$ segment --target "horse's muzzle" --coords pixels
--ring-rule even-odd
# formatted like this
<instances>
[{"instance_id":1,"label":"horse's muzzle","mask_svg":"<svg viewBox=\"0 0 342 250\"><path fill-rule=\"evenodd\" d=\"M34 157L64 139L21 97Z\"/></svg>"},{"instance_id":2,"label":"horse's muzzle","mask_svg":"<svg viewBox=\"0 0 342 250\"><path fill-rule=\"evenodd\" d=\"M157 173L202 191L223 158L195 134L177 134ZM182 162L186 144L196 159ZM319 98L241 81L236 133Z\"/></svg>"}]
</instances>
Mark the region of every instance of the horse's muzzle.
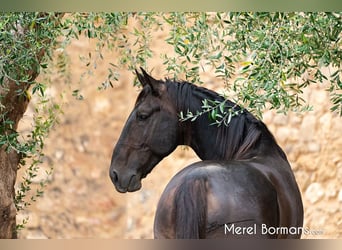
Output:
<instances>
[{"instance_id":1,"label":"horse's muzzle","mask_svg":"<svg viewBox=\"0 0 342 250\"><path fill-rule=\"evenodd\" d=\"M140 178L136 175L135 174L131 174L126 176L120 176L117 171L113 170L111 170L110 173L110 177L117 191L121 193L132 192L139 190L141 187L141 182Z\"/></svg>"}]
</instances>

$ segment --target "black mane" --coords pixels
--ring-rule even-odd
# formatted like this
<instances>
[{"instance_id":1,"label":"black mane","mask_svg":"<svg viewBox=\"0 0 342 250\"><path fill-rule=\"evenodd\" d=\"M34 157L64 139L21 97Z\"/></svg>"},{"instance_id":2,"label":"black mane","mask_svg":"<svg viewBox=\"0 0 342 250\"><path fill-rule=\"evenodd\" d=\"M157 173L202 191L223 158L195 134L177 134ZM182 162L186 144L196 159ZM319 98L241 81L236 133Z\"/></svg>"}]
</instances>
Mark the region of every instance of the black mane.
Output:
<instances>
[{"instance_id":1,"label":"black mane","mask_svg":"<svg viewBox=\"0 0 342 250\"><path fill-rule=\"evenodd\" d=\"M267 153L268 148L276 148L276 150L282 158L286 159L286 155L278 145L274 137L263 122L258 119L244 108L242 108L232 101L226 100L226 104L225 108L232 108L235 110L240 110L239 114L233 117L227 126L222 125L216 128L216 134L204 135L202 136L214 136L219 150L218 155L226 159L248 159L260 153ZM181 111L185 113L190 110L191 112L195 113L202 110L202 100L206 99L216 101L223 101L226 99L217 93L208 89L186 82L177 82L169 80L166 80L168 91L171 95L172 99L176 101L179 113ZM201 123L201 126L206 127L212 123L205 114L204 116L196 122Z\"/></svg>"}]
</instances>

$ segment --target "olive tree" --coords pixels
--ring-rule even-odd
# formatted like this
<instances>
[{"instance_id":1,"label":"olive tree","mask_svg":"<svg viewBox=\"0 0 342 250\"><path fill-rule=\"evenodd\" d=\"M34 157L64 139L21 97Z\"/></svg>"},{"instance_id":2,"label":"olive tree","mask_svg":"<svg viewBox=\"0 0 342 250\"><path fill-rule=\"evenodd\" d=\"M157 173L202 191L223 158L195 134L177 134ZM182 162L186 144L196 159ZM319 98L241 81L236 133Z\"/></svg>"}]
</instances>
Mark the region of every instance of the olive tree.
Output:
<instances>
[{"instance_id":1,"label":"olive tree","mask_svg":"<svg viewBox=\"0 0 342 250\"><path fill-rule=\"evenodd\" d=\"M132 71L141 66L149 69L148 58L160 57L166 74L170 77L184 76L186 81L202 84L201 73L209 71L221 82L237 103L247 108L260 117L265 109L274 109L280 112L297 111L301 112L311 109L302 97L303 89L312 84L320 84L323 80L331 82L328 89L331 99L331 110L342 116L341 49L341 13L135 13L0 13L0 238L15 238L17 230L21 228L22 224L16 225L16 213L29 205L42 195L45 182L41 183L40 188L30 195L32 179L36 176L43 156L44 139L62 111L59 105L44 94L51 84L48 76L53 68L57 68L59 73L67 78L68 63L66 49L72 40L84 36L96 40L96 50L84 52L83 61L88 67L92 67L94 60L102 60L102 49L110 49L116 52L119 56L113 59L108 69L108 77L95 87L103 89L113 86L113 82L121 80L117 69L126 69ZM203 100L203 111L196 114L180 114L180 119L195 119L203 113L209 113L218 125L228 123L233 114L220 112L222 104ZM23 135L17 131L18 125L33 95L36 99L34 121L30 134ZM156 51L152 43L156 33L162 30L167 33L164 44L173 48L173 53ZM25 176L20 180L15 180L18 168L25 168ZM79 92L76 88L71 94L81 99ZM322 69L328 66L332 71L327 75ZM39 73L47 76L37 81Z\"/></svg>"}]
</instances>

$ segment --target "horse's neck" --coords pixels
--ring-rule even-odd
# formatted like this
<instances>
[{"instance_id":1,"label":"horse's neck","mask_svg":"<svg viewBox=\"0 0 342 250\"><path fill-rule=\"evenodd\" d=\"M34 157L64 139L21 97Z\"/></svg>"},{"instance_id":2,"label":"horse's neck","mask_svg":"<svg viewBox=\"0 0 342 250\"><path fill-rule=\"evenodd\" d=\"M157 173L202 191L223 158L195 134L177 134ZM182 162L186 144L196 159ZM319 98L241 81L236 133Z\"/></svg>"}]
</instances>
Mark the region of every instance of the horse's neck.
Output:
<instances>
[{"instance_id":1,"label":"horse's neck","mask_svg":"<svg viewBox=\"0 0 342 250\"><path fill-rule=\"evenodd\" d=\"M216 125L210 125L208 121L207 126L200 125L195 121L193 122L189 122L187 130L190 134L185 134L189 141L185 141L187 145L191 147L202 160L234 160L249 159L255 157L261 156L264 158L267 156L278 156L285 159L287 158L284 153L273 138L273 136L267 131L260 131L260 136L255 143L248 145L248 139L241 134L241 141L238 143L227 140L227 137L231 136L235 131L227 132L229 127L223 132L219 133Z\"/></svg>"},{"instance_id":2,"label":"horse's neck","mask_svg":"<svg viewBox=\"0 0 342 250\"><path fill-rule=\"evenodd\" d=\"M201 99L196 96L194 92L196 92L198 87L188 83L181 83L167 82L168 92L172 101L173 99L177 114L181 113L186 114L190 111L196 115L196 111L201 111L201 105L203 98ZM199 124L199 120L200 118L194 121L179 121L178 128L179 133L178 136L178 145L186 145L191 147L202 160L209 159L215 159L210 150L206 149L205 145L201 139L198 139L203 135L207 136L207 133L204 134L202 130L203 129Z\"/></svg>"},{"instance_id":3,"label":"horse's neck","mask_svg":"<svg viewBox=\"0 0 342 250\"><path fill-rule=\"evenodd\" d=\"M243 138L246 134L248 127L243 127L239 126L242 130L229 131L229 127L223 130L214 125L210 125L210 121L205 114L194 121L179 122L179 136L178 141L179 145L187 145L191 147L202 160L215 160L247 158L265 154L274 154L276 153L284 157L284 154L275 141L273 137L266 127L260 129L260 139L263 140L262 143L258 143L249 148L241 140L249 138ZM200 88L187 83L181 83L177 84L173 83L169 83L168 86L169 92L178 113L182 112L185 114L189 111L196 113L196 111L201 111L201 106L202 100L206 98L210 99L217 98L221 98L211 91ZM245 153L239 146L245 146L247 149ZM231 140L233 136L236 140ZM250 126L247 124L243 123L243 125ZM230 141L226 139L230 137Z\"/></svg>"},{"instance_id":4,"label":"horse's neck","mask_svg":"<svg viewBox=\"0 0 342 250\"><path fill-rule=\"evenodd\" d=\"M234 157L233 153L228 150L233 150L229 146L231 145L226 145L224 140L222 140L225 135L218 133L218 127L215 125L210 125L209 119L207 123L203 123L203 120L207 120L205 116L201 119L198 119L192 122L188 121L185 123L183 123L184 128L183 139L184 137L183 143L191 147L202 160L224 160L233 159Z\"/></svg>"}]
</instances>

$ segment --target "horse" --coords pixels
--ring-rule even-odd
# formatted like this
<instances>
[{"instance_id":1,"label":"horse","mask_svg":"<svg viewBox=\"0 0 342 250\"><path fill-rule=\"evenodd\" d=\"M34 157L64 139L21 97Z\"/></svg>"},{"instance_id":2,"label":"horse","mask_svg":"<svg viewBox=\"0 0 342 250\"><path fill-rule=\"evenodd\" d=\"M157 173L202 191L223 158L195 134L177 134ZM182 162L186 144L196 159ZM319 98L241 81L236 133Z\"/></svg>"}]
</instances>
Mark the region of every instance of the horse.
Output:
<instances>
[{"instance_id":1,"label":"horse","mask_svg":"<svg viewBox=\"0 0 342 250\"><path fill-rule=\"evenodd\" d=\"M172 153L178 145L186 145L192 148L202 161L187 166L172 178L163 192L158 203L154 223L154 238L190 239L211 238L300 238L303 224L303 206L300 192L293 172L285 154L265 124L245 109L215 92L188 82L167 79L163 80L155 79L141 68L141 72L135 71L142 88L113 151L109 172L110 178L118 192L122 193L138 191L141 187L141 182L163 158ZM223 108L238 111L226 126L213 126L211 117L203 114L193 121L180 119L180 113L191 112L195 114L202 111L203 99L225 103Z\"/></svg>"}]
</instances>

